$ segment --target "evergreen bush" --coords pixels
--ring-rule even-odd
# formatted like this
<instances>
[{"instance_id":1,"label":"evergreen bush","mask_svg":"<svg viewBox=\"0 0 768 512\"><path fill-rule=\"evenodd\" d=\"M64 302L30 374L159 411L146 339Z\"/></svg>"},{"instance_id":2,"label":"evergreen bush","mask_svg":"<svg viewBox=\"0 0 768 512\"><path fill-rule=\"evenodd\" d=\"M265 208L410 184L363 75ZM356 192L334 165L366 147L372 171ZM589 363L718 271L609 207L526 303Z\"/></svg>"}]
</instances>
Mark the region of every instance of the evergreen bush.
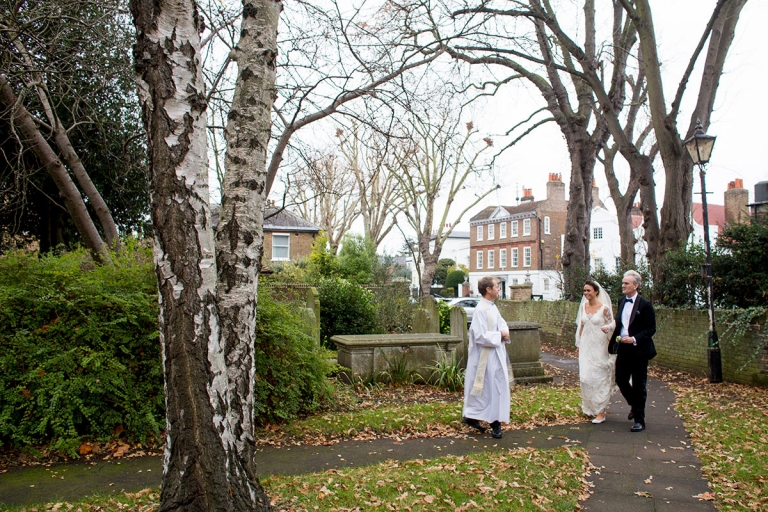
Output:
<instances>
[{"instance_id":1,"label":"evergreen bush","mask_svg":"<svg viewBox=\"0 0 768 512\"><path fill-rule=\"evenodd\" d=\"M315 410L330 399L333 391L327 378L333 370L328 355L302 327L296 303L275 302L266 288L260 288L258 300L256 325L254 407L257 420L262 423L289 419Z\"/></svg>"},{"instance_id":2,"label":"evergreen bush","mask_svg":"<svg viewBox=\"0 0 768 512\"><path fill-rule=\"evenodd\" d=\"M0 259L0 444L18 447L49 442L52 449L73 454L81 437L106 438L121 432L130 440L144 441L148 435L157 435L164 426L164 402L160 347L158 340L157 288L150 249L138 247L128 242L123 256L115 258L115 265L95 265L84 249L57 256L14 251Z\"/></svg>"},{"instance_id":3,"label":"evergreen bush","mask_svg":"<svg viewBox=\"0 0 768 512\"><path fill-rule=\"evenodd\" d=\"M51 449L74 455L83 439L105 440L119 435L127 440L143 442L150 436L158 436L165 425L161 346L158 340L157 284L151 250L128 241L123 256L114 256L116 265L96 265L84 250L58 255L42 255L17 251L0 258L0 446L24 447L48 443ZM259 289L255 354L255 411L258 421L277 421L315 410L333 393L327 378L332 368L326 352L307 334L295 304L275 304L265 287Z\"/></svg>"},{"instance_id":4,"label":"evergreen bush","mask_svg":"<svg viewBox=\"0 0 768 512\"><path fill-rule=\"evenodd\" d=\"M340 278L326 278L321 281L318 290L321 309L321 343L326 347L335 350L335 344L329 340L334 335L351 335L384 333L385 332L379 320L374 295L369 291L357 285Z\"/></svg>"},{"instance_id":5,"label":"evergreen bush","mask_svg":"<svg viewBox=\"0 0 768 512\"><path fill-rule=\"evenodd\" d=\"M410 332L412 329L414 310L415 312L414 304L410 297L410 290L407 283L392 283L392 284L375 288L371 290L375 297L376 305L380 324L385 331L389 333L399 333Z\"/></svg>"}]
</instances>

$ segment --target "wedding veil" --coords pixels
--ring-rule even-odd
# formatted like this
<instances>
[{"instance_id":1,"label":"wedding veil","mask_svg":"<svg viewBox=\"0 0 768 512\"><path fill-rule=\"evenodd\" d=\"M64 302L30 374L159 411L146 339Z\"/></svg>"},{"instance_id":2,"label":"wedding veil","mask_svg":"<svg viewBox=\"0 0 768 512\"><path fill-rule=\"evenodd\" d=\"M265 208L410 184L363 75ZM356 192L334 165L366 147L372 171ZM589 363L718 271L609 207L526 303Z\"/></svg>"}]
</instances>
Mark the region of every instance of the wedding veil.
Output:
<instances>
[{"instance_id":1,"label":"wedding veil","mask_svg":"<svg viewBox=\"0 0 768 512\"><path fill-rule=\"evenodd\" d=\"M578 348L579 345L579 328L581 324L581 320L584 310L585 303L587 302L583 295L582 296L581 301L579 307L576 320L576 324L575 343ZM594 282L598 285L598 291L597 300L601 303L605 305L612 311L612 305L610 297L600 284L595 281Z\"/></svg>"}]
</instances>

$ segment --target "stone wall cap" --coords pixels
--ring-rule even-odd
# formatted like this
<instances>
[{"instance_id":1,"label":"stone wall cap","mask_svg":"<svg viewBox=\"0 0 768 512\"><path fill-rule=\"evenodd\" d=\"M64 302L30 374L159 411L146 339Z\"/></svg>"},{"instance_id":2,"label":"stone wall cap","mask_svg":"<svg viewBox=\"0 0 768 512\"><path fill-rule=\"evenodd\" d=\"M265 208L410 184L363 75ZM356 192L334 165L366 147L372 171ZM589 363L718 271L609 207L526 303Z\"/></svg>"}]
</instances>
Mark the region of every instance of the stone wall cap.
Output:
<instances>
[{"instance_id":1,"label":"stone wall cap","mask_svg":"<svg viewBox=\"0 0 768 512\"><path fill-rule=\"evenodd\" d=\"M541 328L541 324L535 322L521 321L508 321L507 324L510 330L522 330L539 329Z\"/></svg>"},{"instance_id":2,"label":"stone wall cap","mask_svg":"<svg viewBox=\"0 0 768 512\"><path fill-rule=\"evenodd\" d=\"M333 335L330 340L339 345L353 347L388 346L427 345L442 343L459 343L463 342L462 337L433 333L413 333L409 334L383 334L361 335Z\"/></svg>"}]
</instances>

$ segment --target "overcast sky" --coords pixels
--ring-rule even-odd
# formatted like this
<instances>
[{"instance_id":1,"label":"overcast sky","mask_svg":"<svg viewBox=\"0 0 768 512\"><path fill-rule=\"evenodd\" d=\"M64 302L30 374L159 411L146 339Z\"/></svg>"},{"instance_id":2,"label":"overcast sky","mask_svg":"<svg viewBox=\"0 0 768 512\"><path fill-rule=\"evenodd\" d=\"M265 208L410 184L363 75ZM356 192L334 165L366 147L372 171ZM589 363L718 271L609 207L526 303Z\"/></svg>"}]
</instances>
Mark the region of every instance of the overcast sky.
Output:
<instances>
[{"instance_id":1,"label":"overcast sky","mask_svg":"<svg viewBox=\"0 0 768 512\"><path fill-rule=\"evenodd\" d=\"M768 180L768 132L766 121L768 112L764 91L768 77L768 60L765 39L765 24L768 20L768 2L764 0L749 0L743 9L718 92L708 134L717 136L706 179L709 201L713 204L723 204L723 193L730 181L741 177L750 195L750 201L754 201L754 184ZM564 182L568 183L570 165L564 140L556 125L550 122L500 158L497 172L505 186L474 209L473 214L488 205L515 205L516 189L531 188L536 199L545 198L545 183L550 172L562 173ZM664 69L665 97L669 103L715 4L714 0L651 1L660 54ZM685 96L679 120L680 131L686 130L697 94L701 69L698 65ZM525 101L541 104L537 91L531 91L515 102L513 108L525 111ZM601 166L599 162L594 172L604 200L610 196ZM663 169L659 159L655 164L660 206L663 196ZM694 192L700 192L700 183L697 171ZM487 112L499 112L499 106L494 106ZM459 229L469 229L465 220ZM699 202L701 197L695 194L694 201ZM698 62L705 61L703 54Z\"/></svg>"}]
</instances>

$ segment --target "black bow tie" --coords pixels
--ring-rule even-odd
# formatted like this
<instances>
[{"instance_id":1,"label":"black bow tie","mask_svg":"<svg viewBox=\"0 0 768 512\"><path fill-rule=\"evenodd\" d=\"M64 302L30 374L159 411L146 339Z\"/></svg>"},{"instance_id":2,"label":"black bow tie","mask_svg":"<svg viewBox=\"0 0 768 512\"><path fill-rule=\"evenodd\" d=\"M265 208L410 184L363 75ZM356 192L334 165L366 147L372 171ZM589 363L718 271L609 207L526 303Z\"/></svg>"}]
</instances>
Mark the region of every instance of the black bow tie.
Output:
<instances>
[{"instance_id":1,"label":"black bow tie","mask_svg":"<svg viewBox=\"0 0 768 512\"><path fill-rule=\"evenodd\" d=\"M629 303L633 303L633 299L629 298L626 298L625 301Z\"/></svg>"}]
</instances>

